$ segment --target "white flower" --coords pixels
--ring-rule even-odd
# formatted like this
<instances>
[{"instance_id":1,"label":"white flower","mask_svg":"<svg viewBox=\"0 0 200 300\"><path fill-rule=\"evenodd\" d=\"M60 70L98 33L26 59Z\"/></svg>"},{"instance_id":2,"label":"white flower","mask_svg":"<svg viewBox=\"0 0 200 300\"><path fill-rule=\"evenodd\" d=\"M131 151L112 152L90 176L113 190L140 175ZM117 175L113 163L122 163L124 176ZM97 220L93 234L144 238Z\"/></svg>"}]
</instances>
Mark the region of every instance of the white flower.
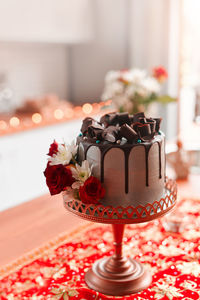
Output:
<instances>
[{"instance_id":1,"label":"white flower","mask_svg":"<svg viewBox=\"0 0 200 300\"><path fill-rule=\"evenodd\" d=\"M130 102L129 98L128 97L123 95L121 95L113 97L112 101L113 103L116 107L117 108L123 107L124 106L129 102Z\"/></svg>"},{"instance_id":2,"label":"white flower","mask_svg":"<svg viewBox=\"0 0 200 300\"><path fill-rule=\"evenodd\" d=\"M75 140L73 140L70 145L67 145L68 151L70 151L73 157L77 154L78 144L77 146Z\"/></svg>"},{"instance_id":3,"label":"white flower","mask_svg":"<svg viewBox=\"0 0 200 300\"><path fill-rule=\"evenodd\" d=\"M156 94L160 92L160 86L158 82L155 78L151 77L148 77L144 79L142 83L143 88L149 93L149 94L154 93Z\"/></svg>"},{"instance_id":4,"label":"white flower","mask_svg":"<svg viewBox=\"0 0 200 300\"><path fill-rule=\"evenodd\" d=\"M114 81L117 81L120 77L120 71L110 71L106 74L105 78L105 82L108 83L110 83Z\"/></svg>"},{"instance_id":5,"label":"white flower","mask_svg":"<svg viewBox=\"0 0 200 300\"><path fill-rule=\"evenodd\" d=\"M132 111L133 107L133 103L127 95L118 95L120 96L116 96L112 98L112 102L115 108L118 110L122 108L123 108L124 111Z\"/></svg>"},{"instance_id":6,"label":"white flower","mask_svg":"<svg viewBox=\"0 0 200 300\"><path fill-rule=\"evenodd\" d=\"M146 71L138 69L131 69L131 70L124 72L121 73L121 76L123 80L128 81L128 82L133 84L136 85L141 85L143 80L145 79L146 75Z\"/></svg>"},{"instance_id":7,"label":"white flower","mask_svg":"<svg viewBox=\"0 0 200 300\"><path fill-rule=\"evenodd\" d=\"M172 286L167 283L163 282L162 283L156 282L156 285L151 289L157 293L155 295L156 299L161 299L165 296L170 300L171 300L175 297L184 299L183 298L183 294L179 293L182 291L180 289L175 287L176 286Z\"/></svg>"},{"instance_id":8,"label":"white flower","mask_svg":"<svg viewBox=\"0 0 200 300\"><path fill-rule=\"evenodd\" d=\"M130 101L126 101L128 102L124 103L123 107L124 111L131 112L132 112L134 105L134 103L133 102L129 100Z\"/></svg>"},{"instance_id":9,"label":"white flower","mask_svg":"<svg viewBox=\"0 0 200 300\"><path fill-rule=\"evenodd\" d=\"M155 78L147 75L146 71L141 69L132 69L128 70L116 71L111 71L107 73L105 80L105 86L104 91L102 95L102 100L105 101L112 98L114 106L118 109L122 107L126 110L131 110L131 106L133 106L132 99L134 102L134 98L137 93L142 98L146 98L150 97L153 93L156 94L160 93L161 86Z\"/></svg>"},{"instance_id":10,"label":"white flower","mask_svg":"<svg viewBox=\"0 0 200 300\"><path fill-rule=\"evenodd\" d=\"M77 164L76 163L75 168L73 167L71 167L72 176L76 179L76 182L73 183L72 186L73 189L77 189L84 184L84 183L91 175L91 170L89 166L89 164L87 160L84 160L81 166Z\"/></svg>"},{"instance_id":11,"label":"white flower","mask_svg":"<svg viewBox=\"0 0 200 300\"><path fill-rule=\"evenodd\" d=\"M137 85L131 84L127 86L126 90L125 94L126 92L126 95L130 98L134 97L136 93L140 95L142 97L147 97L148 95L147 90L145 90L141 85Z\"/></svg>"},{"instance_id":12,"label":"white flower","mask_svg":"<svg viewBox=\"0 0 200 300\"><path fill-rule=\"evenodd\" d=\"M200 265L198 261L193 261L191 262L183 262L177 265L177 269L183 273L181 274L191 274L195 276L195 277L199 277L200 273Z\"/></svg>"},{"instance_id":13,"label":"white flower","mask_svg":"<svg viewBox=\"0 0 200 300\"><path fill-rule=\"evenodd\" d=\"M48 158L48 160L50 163L50 165L58 165L60 164L65 165L69 164L72 159L76 155L77 151L77 144L76 146L74 141L70 144L72 145L60 144L58 146L58 150L56 154L53 154L53 156Z\"/></svg>"},{"instance_id":14,"label":"white flower","mask_svg":"<svg viewBox=\"0 0 200 300\"><path fill-rule=\"evenodd\" d=\"M104 101L112 98L118 95L120 95L124 93L124 84L121 82L118 81L114 81L106 85L102 96L102 100Z\"/></svg>"}]
</instances>

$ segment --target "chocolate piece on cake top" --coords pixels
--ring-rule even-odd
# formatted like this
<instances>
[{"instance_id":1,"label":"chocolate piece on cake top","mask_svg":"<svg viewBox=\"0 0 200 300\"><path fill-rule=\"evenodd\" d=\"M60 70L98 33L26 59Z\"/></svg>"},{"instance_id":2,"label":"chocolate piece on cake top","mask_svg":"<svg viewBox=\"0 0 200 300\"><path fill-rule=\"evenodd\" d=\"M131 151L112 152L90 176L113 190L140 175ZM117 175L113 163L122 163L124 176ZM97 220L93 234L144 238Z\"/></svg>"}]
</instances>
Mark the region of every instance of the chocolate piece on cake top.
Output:
<instances>
[{"instance_id":1,"label":"chocolate piece on cake top","mask_svg":"<svg viewBox=\"0 0 200 300\"><path fill-rule=\"evenodd\" d=\"M98 143L102 142L115 143L119 144L119 139L123 138L127 139L127 143L136 143L138 139L143 142L151 141L154 137L158 133L160 128L161 118L146 118L144 112L141 112L130 116L127 112L120 113L116 112L112 112L106 114L101 117L100 122L95 121L93 118L88 117L84 119L81 129L83 136L90 139L90 141L94 140L95 142L98 141Z\"/></svg>"}]
</instances>

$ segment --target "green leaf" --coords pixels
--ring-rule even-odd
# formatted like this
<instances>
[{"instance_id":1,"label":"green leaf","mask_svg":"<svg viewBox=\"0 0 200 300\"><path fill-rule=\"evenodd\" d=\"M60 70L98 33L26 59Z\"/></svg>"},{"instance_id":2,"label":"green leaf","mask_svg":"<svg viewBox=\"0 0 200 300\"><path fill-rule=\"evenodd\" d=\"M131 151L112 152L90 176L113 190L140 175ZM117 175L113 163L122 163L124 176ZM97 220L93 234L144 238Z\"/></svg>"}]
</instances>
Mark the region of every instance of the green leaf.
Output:
<instances>
[{"instance_id":1,"label":"green leaf","mask_svg":"<svg viewBox=\"0 0 200 300\"><path fill-rule=\"evenodd\" d=\"M63 293L61 291L61 293L53 296L53 299L58 300L59 300L63 297Z\"/></svg>"},{"instance_id":2,"label":"green leaf","mask_svg":"<svg viewBox=\"0 0 200 300\"><path fill-rule=\"evenodd\" d=\"M120 106L119 111L121 113L125 112L124 111L124 110L123 106Z\"/></svg>"},{"instance_id":3,"label":"green leaf","mask_svg":"<svg viewBox=\"0 0 200 300\"><path fill-rule=\"evenodd\" d=\"M162 95L164 96L159 96L157 99L157 101L163 104L166 104L171 102L175 102L177 99L169 96L167 95Z\"/></svg>"},{"instance_id":4,"label":"green leaf","mask_svg":"<svg viewBox=\"0 0 200 300\"><path fill-rule=\"evenodd\" d=\"M69 292L68 290L68 295L71 297L75 296L79 294L76 290L70 290Z\"/></svg>"},{"instance_id":5,"label":"green leaf","mask_svg":"<svg viewBox=\"0 0 200 300\"><path fill-rule=\"evenodd\" d=\"M69 295L68 297L67 293L64 293L63 295L63 299L65 300L69 300Z\"/></svg>"},{"instance_id":6,"label":"green leaf","mask_svg":"<svg viewBox=\"0 0 200 300\"><path fill-rule=\"evenodd\" d=\"M60 294L61 292L60 288L52 288L51 293L56 294Z\"/></svg>"}]
</instances>

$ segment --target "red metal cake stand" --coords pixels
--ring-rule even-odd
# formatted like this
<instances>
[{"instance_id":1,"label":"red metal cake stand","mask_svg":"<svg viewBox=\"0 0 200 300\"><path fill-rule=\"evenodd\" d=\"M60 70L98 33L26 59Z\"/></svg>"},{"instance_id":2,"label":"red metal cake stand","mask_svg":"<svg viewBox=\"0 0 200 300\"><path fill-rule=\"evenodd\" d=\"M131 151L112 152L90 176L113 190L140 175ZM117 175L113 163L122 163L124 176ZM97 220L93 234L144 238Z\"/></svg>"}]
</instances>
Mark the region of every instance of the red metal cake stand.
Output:
<instances>
[{"instance_id":1,"label":"red metal cake stand","mask_svg":"<svg viewBox=\"0 0 200 300\"><path fill-rule=\"evenodd\" d=\"M174 207L177 197L177 190L176 183L170 179L166 179L165 188L165 192L162 199L153 203L143 206L131 207L133 206L124 207L120 206L116 207L82 203L81 201L70 198L67 194L63 193L64 201L64 205L67 210L82 218L95 222L101 223L112 224L114 239L115 254L112 256L103 258L95 262L91 269L85 274L85 281L90 288L95 290L104 294L116 296L126 295L139 292L146 288L150 285L152 280L150 272L144 269L141 263L133 259L124 257L122 253L122 243L125 224L133 224L151 221L164 215Z\"/></svg>"}]
</instances>

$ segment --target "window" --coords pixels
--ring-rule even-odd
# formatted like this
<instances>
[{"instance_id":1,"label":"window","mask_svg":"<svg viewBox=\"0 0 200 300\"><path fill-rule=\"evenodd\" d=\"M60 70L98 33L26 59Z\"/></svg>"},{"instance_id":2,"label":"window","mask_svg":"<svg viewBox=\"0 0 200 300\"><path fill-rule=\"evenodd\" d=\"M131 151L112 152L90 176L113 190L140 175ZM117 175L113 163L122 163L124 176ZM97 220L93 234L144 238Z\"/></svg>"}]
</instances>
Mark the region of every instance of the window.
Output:
<instances>
[{"instance_id":1,"label":"window","mask_svg":"<svg viewBox=\"0 0 200 300\"><path fill-rule=\"evenodd\" d=\"M200 145L200 19L199 15L200 7L200 0L182 0L181 35L181 42L180 65L180 133L183 140L186 145L191 147L196 145L196 144Z\"/></svg>"}]
</instances>

